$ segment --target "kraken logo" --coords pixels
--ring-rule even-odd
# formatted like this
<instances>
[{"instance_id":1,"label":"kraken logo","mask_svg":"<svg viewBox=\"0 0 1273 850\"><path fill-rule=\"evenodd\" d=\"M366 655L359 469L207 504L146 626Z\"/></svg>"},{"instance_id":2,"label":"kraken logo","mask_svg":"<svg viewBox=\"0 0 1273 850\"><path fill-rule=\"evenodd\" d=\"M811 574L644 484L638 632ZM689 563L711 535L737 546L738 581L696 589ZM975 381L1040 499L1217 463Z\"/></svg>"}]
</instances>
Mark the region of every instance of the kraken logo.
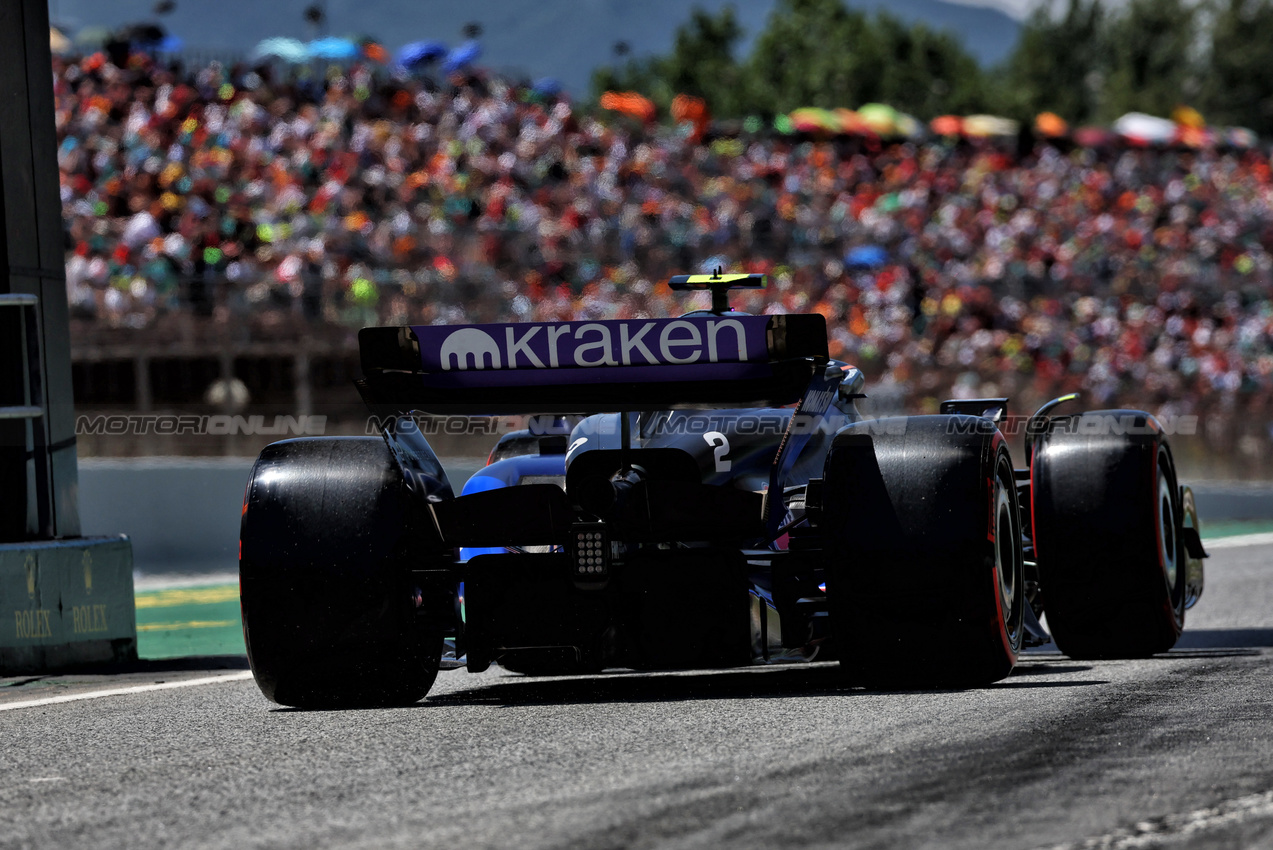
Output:
<instances>
[{"instance_id":1,"label":"kraken logo","mask_svg":"<svg viewBox=\"0 0 1273 850\"><path fill-rule=\"evenodd\" d=\"M497 369L501 368L501 357L498 345L486 332L476 328L463 328L451 333L442 344L439 356L442 370L450 370L454 359L454 368L461 370L469 369L469 357L472 356L472 369L486 369L485 358L489 355L491 364L490 368Z\"/></svg>"},{"instance_id":2,"label":"kraken logo","mask_svg":"<svg viewBox=\"0 0 1273 850\"><path fill-rule=\"evenodd\" d=\"M34 598L36 589L37 573L36 561L33 554L27 553L24 564L26 575L27 589L30 597Z\"/></svg>"}]
</instances>

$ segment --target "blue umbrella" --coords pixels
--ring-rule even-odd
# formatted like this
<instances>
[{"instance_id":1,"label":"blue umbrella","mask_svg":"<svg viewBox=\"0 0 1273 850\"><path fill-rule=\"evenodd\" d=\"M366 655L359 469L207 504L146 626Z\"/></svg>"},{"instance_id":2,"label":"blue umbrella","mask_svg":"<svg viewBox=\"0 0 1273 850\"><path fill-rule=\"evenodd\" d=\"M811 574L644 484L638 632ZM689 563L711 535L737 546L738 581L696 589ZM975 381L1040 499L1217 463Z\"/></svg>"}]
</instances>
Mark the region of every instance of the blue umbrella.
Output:
<instances>
[{"instance_id":1,"label":"blue umbrella","mask_svg":"<svg viewBox=\"0 0 1273 850\"><path fill-rule=\"evenodd\" d=\"M699 272L703 274L710 274L719 268L728 268L730 264L729 258L722 254L710 256L698 264Z\"/></svg>"},{"instance_id":2,"label":"blue umbrella","mask_svg":"<svg viewBox=\"0 0 1273 850\"><path fill-rule=\"evenodd\" d=\"M343 60L355 58L361 53L357 44L346 39L334 37L327 37L309 42L308 47L310 55L316 58L332 60Z\"/></svg>"},{"instance_id":3,"label":"blue umbrella","mask_svg":"<svg viewBox=\"0 0 1273 850\"><path fill-rule=\"evenodd\" d=\"M449 73L464 68L476 60L482 53L481 45L475 41L468 41L450 51L443 64L443 70Z\"/></svg>"},{"instance_id":4,"label":"blue umbrella","mask_svg":"<svg viewBox=\"0 0 1273 850\"><path fill-rule=\"evenodd\" d=\"M296 39L281 37L266 38L257 44L253 52L256 58L277 58L290 63L299 63L307 61L310 57L309 51L303 43Z\"/></svg>"},{"instance_id":5,"label":"blue umbrella","mask_svg":"<svg viewBox=\"0 0 1273 850\"><path fill-rule=\"evenodd\" d=\"M845 256L845 264L851 268L875 268L885 265L887 261L887 253L884 248L877 245L863 245L851 249Z\"/></svg>"},{"instance_id":6,"label":"blue umbrella","mask_svg":"<svg viewBox=\"0 0 1273 850\"><path fill-rule=\"evenodd\" d=\"M562 85L556 78L550 77L544 77L535 81L531 89L537 94L544 97L553 97L559 94L562 89Z\"/></svg>"},{"instance_id":7,"label":"blue umbrella","mask_svg":"<svg viewBox=\"0 0 1273 850\"><path fill-rule=\"evenodd\" d=\"M397 53L397 63L408 68L421 64L439 59L447 54L447 48L445 44L439 41L430 40L413 42L403 46Z\"/></svg>"}]
</instances>

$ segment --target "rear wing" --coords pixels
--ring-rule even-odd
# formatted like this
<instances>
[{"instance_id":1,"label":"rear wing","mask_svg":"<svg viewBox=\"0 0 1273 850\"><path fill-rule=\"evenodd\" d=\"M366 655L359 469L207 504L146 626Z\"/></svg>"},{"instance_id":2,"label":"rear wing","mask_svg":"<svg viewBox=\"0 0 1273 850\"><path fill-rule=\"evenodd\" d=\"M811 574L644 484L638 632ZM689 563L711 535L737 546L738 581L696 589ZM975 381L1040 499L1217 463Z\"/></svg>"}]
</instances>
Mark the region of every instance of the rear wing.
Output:
<instances>
[{"instance_id":1,"label":"rear wing","mask_svg":"<svg viewBox=\"0 0 1273 850\"><path fill-rule=\"evenodd\" d=\"M730 314L672 319L365 328L358 333L363 377L358 386L368 404L380 412L474 415L536 413L585 414L623 410L637 411L682 407L735 407L781 405L797 402L828 358L825 319L817 314L758 316Z\"/></svg>"}]
</instances>

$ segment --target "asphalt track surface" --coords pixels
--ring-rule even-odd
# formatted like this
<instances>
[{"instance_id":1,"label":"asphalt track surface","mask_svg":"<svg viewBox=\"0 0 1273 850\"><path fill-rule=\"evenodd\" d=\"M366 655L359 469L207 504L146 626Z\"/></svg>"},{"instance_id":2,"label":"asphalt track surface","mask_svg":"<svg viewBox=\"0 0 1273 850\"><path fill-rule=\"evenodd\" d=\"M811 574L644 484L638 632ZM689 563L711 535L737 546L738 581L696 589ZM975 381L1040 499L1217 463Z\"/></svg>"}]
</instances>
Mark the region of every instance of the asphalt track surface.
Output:
<instances>
[{"instance_id":1,"label":"asphalt track surface","mask_svg":"<svg viewBox=\"0 0 1273 850\"><path fill-rule=\"evenodd\" d=\"M1209 542L1208 587L1176 651L1141 662L1076 662L1048 650L1031 654L1009 680L980 690L896 694L840 688L826 665L722 672L535 679L499 671L443 673L428 700L396 710L308 712L281 709L262 698L238 657L145 662L129 673L0 680L0 847L614 847L1273 847L1273 536Z\"/></svg>"}]
</instances>

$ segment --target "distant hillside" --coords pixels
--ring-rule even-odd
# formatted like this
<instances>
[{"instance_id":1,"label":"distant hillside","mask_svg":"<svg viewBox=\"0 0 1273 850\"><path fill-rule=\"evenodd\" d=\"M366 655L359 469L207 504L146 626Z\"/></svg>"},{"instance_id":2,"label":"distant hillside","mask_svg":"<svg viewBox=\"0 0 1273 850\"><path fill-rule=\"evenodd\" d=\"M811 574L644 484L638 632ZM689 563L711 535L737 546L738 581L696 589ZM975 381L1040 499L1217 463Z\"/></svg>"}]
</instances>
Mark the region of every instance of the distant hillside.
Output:
<instances>
[{"instance_id":1,"label":"distant hillside","mask_svg":"<svg viewBox=\"0 0 1273 850\"><path fill-rule=\"evenodd\" d=\"M483 64L523 72L533 77L554 76L575 94L585 94L593 67L613 61L613 44L627 41L636 57L668 51L676 28L686 21L694 4L714 13L730 0L479 0L468 4L451 0L326 0L330 35L366 33L381 39L391 50L416 39L440 39L452 45L462 40L461 29L469 21L482 24ZM313 0L177 0L177 8L160 22L189 47L248 51L262 38L281 35L307 39L315 35L301 15ZM935 28L952 30L985 66L1004 59L1017 39L1021 25L1003 12L933 0L848 0L847 5L867 10L885 8L905 20L923 20ZM50 17L72 29L90 26L111 26L153 19L154 0L50 0ZM739 19L750 39L762 30L776 0L732 0Z\"/></svg>"}]
</instances>

